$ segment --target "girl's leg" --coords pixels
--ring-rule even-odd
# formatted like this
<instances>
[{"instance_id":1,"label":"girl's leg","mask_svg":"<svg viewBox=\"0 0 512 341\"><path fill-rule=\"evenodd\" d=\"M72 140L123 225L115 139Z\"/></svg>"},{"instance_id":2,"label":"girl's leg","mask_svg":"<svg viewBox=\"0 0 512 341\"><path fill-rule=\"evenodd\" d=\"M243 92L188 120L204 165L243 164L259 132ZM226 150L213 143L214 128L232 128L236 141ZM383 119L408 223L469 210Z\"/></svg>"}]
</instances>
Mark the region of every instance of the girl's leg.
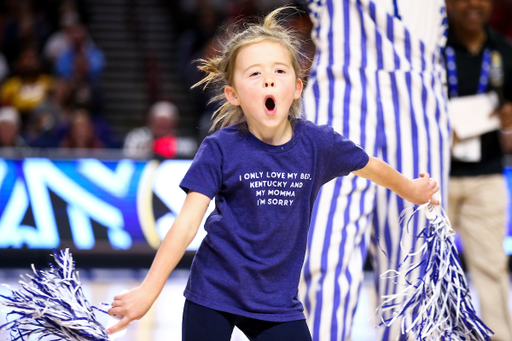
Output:
<instances>
[{"instance_id":1,"label":"girl's leg","mask_svg":"<svg viewBox=\"0 0 512 341\"><path fill-rule=\"evenodd\" d=\"M252 319L245 319L236 326L252 341L311 341L311 335L305 320L301 320L288 322L271 322Z\"/></svg>"},{"instance_id":2,"label":"girl's leg","mask_svg":"<svg viewBox=\"0 0 512 341\"><path fill-rule=\"evenodd\" d=\"M235 319L233 315L217 311L194 303L186 299L184 309L182 327L182 341L209 341L230 341L235 323Z\"/></svg>"}]
</instances>

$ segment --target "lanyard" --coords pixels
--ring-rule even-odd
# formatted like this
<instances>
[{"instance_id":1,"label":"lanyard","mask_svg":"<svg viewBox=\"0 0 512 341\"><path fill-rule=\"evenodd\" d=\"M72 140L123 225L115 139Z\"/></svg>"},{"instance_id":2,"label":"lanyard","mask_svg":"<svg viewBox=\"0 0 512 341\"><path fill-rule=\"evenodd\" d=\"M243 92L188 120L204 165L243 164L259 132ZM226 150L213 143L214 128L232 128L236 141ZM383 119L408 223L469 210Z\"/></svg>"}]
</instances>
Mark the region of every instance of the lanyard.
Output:
<instances>
[{"instance_id":1,"label":"lanyard","mask_svg":"<svg viewBox=\"0 0 512 341\"><path fill-rule=\"evenodd\" d=\"M458 84L457 69L455 51L451 46L447 46L445 50L448 78L448 84L450 97L458 97ZM486 92L489 80L490 69L491 65L491 50L487 47L484 52L482 60L481 73L478 87L477 94L481 94Z\"/></svg>"}]
</instances>

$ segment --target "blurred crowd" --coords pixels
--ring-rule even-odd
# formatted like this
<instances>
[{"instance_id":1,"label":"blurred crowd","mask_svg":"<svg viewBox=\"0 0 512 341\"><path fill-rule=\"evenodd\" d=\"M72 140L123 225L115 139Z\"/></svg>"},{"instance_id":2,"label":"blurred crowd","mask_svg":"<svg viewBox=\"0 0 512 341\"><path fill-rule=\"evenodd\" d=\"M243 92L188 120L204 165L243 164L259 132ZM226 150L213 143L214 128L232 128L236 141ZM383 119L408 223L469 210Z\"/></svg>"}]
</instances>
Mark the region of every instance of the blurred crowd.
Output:
<instances>
[{"instance_id":1,"label":"blurred crowd","mask_svg":"<svg viewBox=\"0 0 512 341\"><path fill-rule=\"evenodd\" d=\"M108 113L104 111L105 103L101 86L101 76L106 64L104 53L95 43L87 27L87 13L84 9L84 2L71 0L4 0L0 6L0 147L72 148L90 149L123 148L125 144L128 155L135 156L139 152L145 152L154 150L153 141L166 135L168 143L163 150L161 144L158 150L163 157L175 157L176 149L172 141L178 115L176 107L171 103L155 103L148 112L147 127L138 128L126 135L126 144L123 136L117 137L108 123Z\"/></svg>"},{"instance_id":2,"label":"blurred crowd","mask_svg":"<svg viewBox=\"0 0 512 341\"><path fill-rule=\"evenodd\" d=\"M141 113L141 117L146 117L146 124L142 127L136 127L122 136L116 136L108 122L101 82L101 77L107 63L104 53L91 36L88 27L87 0L2 0L0 4L0 147L77 148L99 149L104 148L124 148L127 155L136 155L141 152L158 150L161 157L172 157L177 156L180 114L175 104L165 101L153 103L146 113ZM219 51L220 47L217 36L232 23L244 24L275 7L287 4L296 7L303 11L290 11L288 23L300 34L303 43L303 61L307 69L314 57L314 47L309 37L312 26L307 13L306 0L176 0L162 3L168 6L168 11L176 39L174 43L177 57L177 69L185 87L189 88L203 77L193 60L211 57ZM201 89L195 89L190 92L193 99L198 143L209 133L211 117L216 108L214 104L208 104L212 95ZM512 40L512 26L509 18L512 11L512 0L495 0L495 8L490 23L497 31Z\"/></svg>"},{"instance_id":3,"label":"blurred crowd","mask_svg":"<svg viewBox=\"0 0 512 341\"><path fill-rule=\"evenodd\" d=\"M0 143L1 147L88 148L119 147L120 143L113 138L104 116L103 103L100 88L100 77L105 65L104 53L94 43L87 30L85 13L80 7L82 3L68 0L6 0L0 3L0 127L1 134Z\"/></svg>"},{"instance_id":4,"label":"blurred crowd","mask_svg":"<svg viewBox=\"0 0 512 341\"><path fill-rule=\"evenodd\" d=\"M123 148L127 156L147 155L148 150L165 158L177 156L179 149L177 135L179 116L178 107L167 101L158 101L150 106L147 113L141 113L141 118L146 116L146 126L136 127L122 136L116 136L108 122L101 82L101 77L106 65L105 55L88 31L87 1L71 0L5 0L0 3L0 147L75 148L90 149ZM220 27L244 18L254 17L278 5L289 3L284 1L223 1L168 1L170 19L177 38L176 45L178 60L176 67L179 72L187 89L202 77L192 60L209 57L216 53L219 46L214 36ZM208 104L209 94L198 89L192 92L196 113L194 119L198 128L196 139L199 143L208 133L211 115L216 108ZM290 23L307 38L311 28L306 12L300 14L292 11ZM305 55L311 58L313 54L312 44L305 44Z\"/></svg>"}]
</instances>

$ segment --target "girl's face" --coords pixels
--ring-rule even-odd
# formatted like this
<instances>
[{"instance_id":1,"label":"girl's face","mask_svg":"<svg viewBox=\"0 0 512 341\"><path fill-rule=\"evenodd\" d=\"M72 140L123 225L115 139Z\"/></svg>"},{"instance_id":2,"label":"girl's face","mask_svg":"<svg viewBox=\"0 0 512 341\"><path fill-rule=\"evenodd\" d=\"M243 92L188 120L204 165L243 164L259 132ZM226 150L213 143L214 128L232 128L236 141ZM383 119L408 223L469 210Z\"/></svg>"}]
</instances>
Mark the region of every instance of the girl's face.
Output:
<instances>
[{"instance_id":1,"label":"girl's face","mask_svg":"<svg viewBox=\"0 0 512 341\"><path fill-rule=\"evenodd\" d=\"M233 86L226 86L225 91L226 98L232 105L241 106L251 133L265 142L273 144L283 144L282 138L285 133L291 136L291 126L288 119L289 110L293 100L300 98L303 86L302 81L296 78L289 52L281 44L269 41L265 41L247 46L240 50L235 63L233 82Z\"/></svg>"}]
</instances>

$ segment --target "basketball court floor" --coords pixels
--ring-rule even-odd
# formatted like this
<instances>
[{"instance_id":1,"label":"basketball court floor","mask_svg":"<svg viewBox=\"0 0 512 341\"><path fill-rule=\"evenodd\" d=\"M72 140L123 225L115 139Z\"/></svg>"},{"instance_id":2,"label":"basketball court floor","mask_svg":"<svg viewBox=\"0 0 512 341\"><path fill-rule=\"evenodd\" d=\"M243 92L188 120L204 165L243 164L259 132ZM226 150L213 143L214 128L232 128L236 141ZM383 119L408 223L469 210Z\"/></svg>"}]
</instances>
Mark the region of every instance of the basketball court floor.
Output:
<instances>
[{"instance_id":1,"label":"basketball court floor","mask_svg":"<svg viewBox=\"0 0 512 341\"><path fill-rule=\"evenodd\" d=\"M120 341L181 341L181 317L184 300L183 291L187 281L188 269L177 269L170 277L156 303L144 318L139 321L135 321L131 323L125 336L116 339ZM132 288L140 284L146 274L146 270L114 269L79 270L80 279L83 285L85 295L92 305L99 306L103 303L111 303L114 296L124 290ZM365 273L365 280L360 297L358 308L353 329L353 341L375 341L374 321L380 317L375 313L374 298L371 288L372 273ZM18 282L22 274L30 273L31 269L13 270L0 270L0 283L9 285L16 290L20 288ZM236 328L231 341L246 341L245 336ZM6 322L6 314L5 307L0 306L0 326ZM108 322L108 316L97 312L97 318L104 326ZM0 341L10 341L9 332L0 332ZM0 286L0 295L10 295L9 290L2 286ZM475 307L477 310L476 295L473 291L472 296Z\"/></svg>"}]
</instances>

